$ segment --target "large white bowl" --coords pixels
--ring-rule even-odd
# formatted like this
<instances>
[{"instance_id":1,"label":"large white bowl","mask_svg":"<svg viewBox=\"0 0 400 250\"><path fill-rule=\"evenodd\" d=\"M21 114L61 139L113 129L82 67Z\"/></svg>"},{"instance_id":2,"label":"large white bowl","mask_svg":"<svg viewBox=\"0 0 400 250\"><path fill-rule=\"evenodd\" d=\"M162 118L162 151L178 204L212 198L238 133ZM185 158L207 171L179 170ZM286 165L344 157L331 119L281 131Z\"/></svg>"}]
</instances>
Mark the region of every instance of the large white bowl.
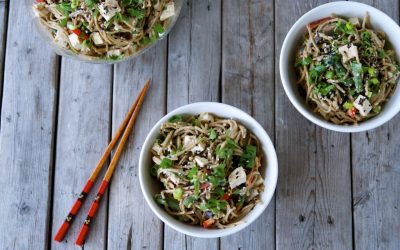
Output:
<instances>
[{"instance_id":1,"label":"large white bowl","mask_svg":"<svg viewBox=\"0 0 400 250\"><path fill-rule=\"evenodd\" d=\"M183 106L169 113L160 120L155 125L151 130L144 143L141 152L139 160L139 178L142 191L146 201L154 213L166 224L179 232L192 236L206 238L220 237L229 235L239 231L246 227L260 216L269 204L273 196L276 186L278 174L278 166L276 153L272 142L263 127L253 118L242 110L226 104L210 102L201 102ZM172 116L178 114L198 114L202 112L209 112L221 117L231 118L240 122L259 138L265 156L263 166L267 166L261 172L264 179L265 191L260 195L261 203L257 204L249 214L241 220L242 223L234 227L225 229L205 229L199 226L187 224L176 219L170 215L154 201L153 197L161 188L159 181L150 176L150 170L152 165L150 149L158 136L161 124L166 122Z\"/></svg>"},{"instance_id":2,"label":"large white bowl","mask_svg":"<svg viewBox=\"0 0 400 250\"><path fill-rule=\"evenodd\" d=\"M305 33L307 32L306 25L311 22L334 14L347 17L356 17L363 18L367 12L369 14L371 23L374 29L383 31L395 49L398 62L400 59L400 28L396 22L383 12L375 8L365 4L348 1L341 1L324 4L311 10L302 16L292 27L288 33L283 43L280 55L280 74L282 83L285 91L288 97L297 110L310 121L324 128L341 132L357 132L369 130L377 127L385 123L395 116L400 110L400 89L398 86L390 99L384 106L380 114L366 121L362 122L357 125L337 125L327 121L311 110L305 102L304 98L300 96L296 82L296 71L294 67L296 51L300 48Z\"/></svg>"}]
</instances>

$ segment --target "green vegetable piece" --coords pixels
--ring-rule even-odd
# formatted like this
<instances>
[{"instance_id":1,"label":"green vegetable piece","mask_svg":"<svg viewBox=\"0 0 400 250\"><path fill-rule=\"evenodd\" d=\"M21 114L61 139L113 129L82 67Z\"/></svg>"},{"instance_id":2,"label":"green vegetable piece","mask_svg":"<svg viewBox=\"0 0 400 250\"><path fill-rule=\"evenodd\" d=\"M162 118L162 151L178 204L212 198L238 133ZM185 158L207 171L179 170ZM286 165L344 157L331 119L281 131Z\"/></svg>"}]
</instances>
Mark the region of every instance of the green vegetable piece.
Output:
<instances>
[{"instance_id":1,"label":"green vegetable piece","mask_svg":"<svg viewBox=\"0 0 400 250\"><path fill-rule=\"evenodd\" d=\"M316 93L320 93L321 95L326 96L333 90L336 88L334 85L332 85L324 83L319 83L316 87L314 91L316 91Z\"/></svg>"},{"instance_id":2,"label":"green vegetable piece","mask_svg":"<svg viewBox=\"0 0 400 250\"><path fill-rule=\"evenodd\" d=\"M179 202L177 200L173 199L167 199L166 198L167 206L173 210L173 211L178 212L180 211Z\"/></svg>"},{"instance_id":3,"label":"green vegetable piece","mask_svg":"<svg viewBox=\"0 0 400 250\"><path fill-rule=\"evenodd\" d=\"M155 195L154 200L155 198L156 203L160 204L158 205L168 206L168 205L165 199L162 198L160 194L156 194L158 195Z\"/></svg>"},{"instance_id":4,"label":"green vegetable piece","mask_svg":"<svg viewBox=\"0 0 400 250\"><path fill-rule=\"evenodd\" d=\"M197 176L198 170L197 166L195 166L189 171L188 175L187 175L190 180Z\"/></svg>"},{"instance_id":5,"label":"green vegetable piece","mask_svg":"<svg viewBox=\"0 0 400 250\"><path fill-rule=\"evenodd\" d=\"M310 64L311 64L312 60L310 57L306 57L301 59L296 63L296 65L294 66L298 67L302 66L306 66Z\"/></svg>"},{"instance_id":6,"label":"green vegetable piece","mask_svg":"<svg viewBox=\"0 0 400 250\"><path fill-rule=\"evenodd\" d=\"M369 80L369 83L376 85L379 85L380 83L378 79L377 78L373 78Z\"/></svg>"},{"instance_id":7,"label":"green vegetable piece","mask_svg":"<svg viewBox=\"0 0 400 250\"><path fill-rule=\"evenodd\" d=\"M316 64L313 69L318 73L322 73L326 71L326 66L325 66L321 64Z\"/></svg>"},{"instance_id":8,"label":"green vegetable piece","mask_svg":"<svg viewBox=\"0 0 400 250\"><path fill-rule=\"evenodd\" d=\"M131 15L129 16L134 17L138 19L139 20L143 19L145 15L143 11L139 9L132 8L128 8L126 11L128 15Z\"/></svg>"},{"instance_id":9,"label":"green vegetable piece","mask_svg":"<svg viewBox=\"0 0 400 250\"><path fill-rule=\"evenodd\" d=\"M179 187L177 188L175 188L173 192L173 195L174 199L178 200L181 199L181 198L183 194L183 189Z\"/></svg>"},{"instance_id":10,"label":"green vegetable piece","mask_svg":"<svg viewBox=\"0 0 400 250\"><path fill-rule=\"evenodd\" d=\"M169 168L172 166L172 160L168 158L164 158L161 160L160 167L160 168L164 169Z\"/></svg>"},{"instance_id":11,"label":"green vegetable piece","mask_svg":"<svg viewBox=\"0 0 400 250\"><path fill-rule=\"evenodd\" d=\"M72 9L76 9L77 8L79 4L79 0L71 0L71 7Z\"/></svg>"},{"instance_id":12,"label":"green vegetable piece","mask_svg":"<svg viewBox=\"0 0 400 250\"><path fill-rule=\"evenodd\" d=\"M151 176L156 177L157 177L157 174L159 167L158 165L154 165L151 169L150 172Z\"/></svg>"},{"instance_id":13,"label":"green vegetable piece","mask_svg":"<svg viewBox=\"0 0 400 250\"><path fill-rule=\"evenodd\" d=\"M363 56L368 57L372 56L374 51L374 49L370 47L368 48L366 48L363 52Z\"/></svg>"},{"instance_id":14,"label":"green vegetable piece","mask_svg":"<svg viewBox=\"0 0 400 250\"><path fill-rule=\"evenodd\" d=\"M256 154L256 147L250 144L248 144L242 154L239 163L239 165L243 166L246 168L250 169L254 167Z\"/></svg>"},{"instance_id":15,"label":"green vegetable piece","mask_svg":"<svg viewBox=\"0 0 400 250\"><path fill-rule=\"evenodd\" d=\"M370 77L375 77L376 75L375 69L371 67L369 67L368 66L367 71Z\"/></svg>"},{"instance_id":16,"label":"green vegetable piece","mask_svg":"<svg viewBox=\"0 0 400 250\"><path fill-rule=\"evenodd\" d=\"M56 5L56 9L63 13L66 16L68 16L70 12L71 13L73 12L73 8L72 8L70 3L60 3Z\"/></svg>"},{"instance_id":17,"label":"green vegetable piece","mask_svg":"<svg viewBox=\"0 0 400 250\"><path fill-rule=\"evenodd\" d=\"M381 58L386 58L388 56L385 50L383 49L379 49L378 52L378 56Z\"/></svg>"},{"instance_id":18,"label":"green vegetable piece","mask_svg":"<svg viewBox=\"0 0 400 250\"><path fill-rule=\"evenodd\" d=\"M186 208L190 208L190 206L197 200L194 196L190 195L192 196L188 196L183 200L183 204Z\"/></svg>"},{"instance_id":19,"label":"green vegetable piece","mask_svg":"<svg viewBox=\"0 0 400 250\"><path fill-rule=\"evenodd\" d=\"M376 113L380 113L381 109L381 107L382 106L378 105L374 107L373 108L373 112Z\"/></svg>"},{"instance_id":20,"label":"green vegetable piece","mask_svg":"<svg viewBox=\"0 0 400 250\"><path fill-rule=\"evenodd\" d=\"M60 26L62 27L66 27L68 22L68 18L67 17L62 19L59 21Z\"/></svg>"},{"instance_id":21,"label":"green vegetable piece","mask_svg":"<svg viewBox=\"0 0 400 250\"><path fill-rule=\"evenodd\" d=\"M201 209L203 212L209 210L205 202L202 202L201 204L200 202L199 209Z\"/></svg>"},{"instance_id":22,"label":"green vegetable piece","mask_svg":"<svg viewBox=\"0 0 400 250\"><path fill-rule=\"evenodd\" d=\"M345 26L346 33L348 34L352 34L353 32L353 24L351 22L347 22Z\"/></svg>"},{"instance_id":23,"label":"green vegetable piece","mask_svg":"<svg viewBox=\"0 0 400 250\"><path fill-rule=\"evenodd\" d=\"M215 193L220 197L222 197L225 193L225 191L221 188L216 188L212 191Z\"/></svg>"},{"instance_id":24,"label":"green vegetable piece","mask_svg":"<svg viewBox=\"0 0 400 250\"><path fill-rule=\"evenodd\" d=\"M197 198L199 198L200 190L200 182L198 178L196 177L192 179L192 180L194 187L194 196Z\"/></svg>"},{"instance_id":25,"label":"green vegetable piece","mask_svg":"<svg viewBox=\"0 0 400 250\"><path fill-rule=\"evenodd\" d=\"M216 149L216 153L219 157L220 158L225 160L229 160L232 158L233 152L236 147L236 142L231 139L232 138L227 138L224 148L221 148L221 147L219 144Z\"/></svg>"},{"instance_id":26,"label":"green vegetable piece","mask_svg":"<svg viewBox=\"0 0 400 250\"><path fill-rule=\"evenodd\" d=\"M157 36L161 36L165 31L164 27L159 23L156 23L153 27L154 32L155 32L159 35Z\"/></svg>"},{"instance_id":27,"label":"green vegetable piece","mask_svg":"<svg viewBox=\"0 0 400 250\"><path fill-rule=\"evenodd\" d=\"M97 1L95 0L85 0L85 5L90 9L92 9Z\"/></svg>"},{"instance_id":28,"label":"green vegetable piece","mask_svg":"<svg viewBox=\"0 0 400 250\"><path fill-rule=\"evenodd\" d=\"M343 104L343 108L347 110L351 109L353 107L353 103L349 101L347 101Z\"/></svg>"},{"instance_id":29,"label":"green vegetable piece","mask_svg":"<svg viewBox=\"0 0 400 250\"><path fill-rule=\"evenodd\" d=\"M325 75L326 78L329 79L333 79L334 77L334 72L332 71L327 71Z\"/></svg>"},{"instance_id":30,"label":"green vegetable piece","mask_svg":"<svg viewBox=\"0 0 400 250\"><path fill-rule=\"evenodd\" d=\"M168 122L170 123L174 123L181 122L183 119L182 115L176 115L172 116L171 118L169 118Z\"/></svg>"},{"instance_id":31,"label":"green vegetable piece","mask_svg":"<svg viewBox=\"0 0 400 250\"><path fill-rule=\"evenodd\" d=\"M217 138L217 134L215 130L211 128L211 129L208 130L209 139L214 140Z\"/></svg>"},{"instance_id":32,"label":"green vegetable piece","mask_svg":"<svg viewBox=\"0 0 400 250\"><path fill-rule=\"evenodd\" d=\"M356 90L357 93L361 93L363 90L362 78L363 76L362 64L355 61L354 61L350 63L351 71L352 71L353 79L355 84Z\"/></svg>"}]
</instances>

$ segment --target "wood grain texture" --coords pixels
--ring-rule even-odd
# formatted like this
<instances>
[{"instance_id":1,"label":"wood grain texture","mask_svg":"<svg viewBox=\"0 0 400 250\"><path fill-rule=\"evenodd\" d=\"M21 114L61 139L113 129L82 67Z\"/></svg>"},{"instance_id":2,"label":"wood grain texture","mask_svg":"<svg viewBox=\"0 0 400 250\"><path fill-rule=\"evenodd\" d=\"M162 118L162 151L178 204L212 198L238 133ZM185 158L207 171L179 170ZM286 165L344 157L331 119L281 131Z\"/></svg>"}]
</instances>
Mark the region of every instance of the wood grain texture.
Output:
<instances>
[{"instance_id":1,"label":"wood grain texture","mask_svg":"<svg viewBox=\"0 0 400 250\"><path fill-rule=\"evenodd\" d=\"M353 203L354 223L355 249L400 249L400 171L400 128L398 124L400 123L400 116L398 115L386 124L378 128L368 132L358 133L352 135L353 189ZM390 16L397 22L399 22L399 1L377 1L367 0L362 2L372 5L383 11Z\"/></svg>"},{"instance_id":2,"label":"wood grain texture","mask_svg":"<svg viewBox=\"0 0 400 250\"><path fill-rule=\"evenodd\" d=\"M50 179L52 175L52 148L54 125L58 65L57 58L48 47L43 46L41 38L34 32L25 32L34 29L26 6L16 1L10 2L8 31L1 119L0 146L0 184L2 188L0 214L1 218L0 229L0 249L45 249L47 245L47 237L51 188Z\"/></svg>"},{"instance_id":3,"label":"wood grain texture","mask_svg":"<svg viewBox=\"0 0 400 250\"><path fill-rule=\"evenodd\" d=\"M75 200L79 195L91 172L101 156L108 143L110 127L111 90L112 82L112 66L89 64L63 58L61 66L61 72L59 96L58 124L56 142L56 153L54 183L52 233L51 238L53 238L59 227L63 222ZM75 219L62 244L52 240L52 249L76 249L75 241L100 184L105 171L99 175L98 180ZM96 217L91 226L85 249L101 249L105 248L106 213L107 199L103 199ZM104 170L108 167L106 163Z\"/></svg>"},{"instance_id":4,"label":"wood grain texture","mask_svg":"<svg viewBox=\"0 0 400 250\"><path fill-rule=\"evenodd\" d=\"M176 108L189 103L201 101L218 101L219 95L219 84L221 60L221 5L220 1L189 1L187 0L177 25L171 33L169 37L168 80L167 112L171 111ZM203 239L186 236L166 226L164 232L164 249L218 249L218 239Z\"/></svg>"},{"instance_id":5,"label":"wood grain texture","mask_svg":"<svg viewBox=\"0 0 400 250\"><path fill-rule=\"evenodd\" d=\"M1 102L2 98L3 82L4 74L3 70L4 66L5 53L7 33L6 32L7 28L8 12L8 3L6 2L0 2L0 72L0 115L1 113ZM0 125L0 131L1 129L1 123Z\"/></svg>"},{"instance_id":6,"label":"wood grain texture","mask_svg":"<svg viewBox=\"0 0 400 250\"><path fill-rule=\"evenodd\" d=\"M167 41L163 40L155 47L138 58L115 65L114 76L112 125L113 135L147 79L151 78L151 83L137 119L133 131L128 140L112 179L110 187L108 235L108 249L161 249L163 240L162 223L150 209L144 199L140 188L138 174L138 162L141 146L150 129L165 113L164 105L166 101L166 69Z\"/></svg>"},{"instance_id":7,"label":"wood grain texture","mask_svg":"<svg viewBox=\"0 0 400 250\"><path fill-rule=\"evenodd\" d=\"M352 248L352 227L351 204L350 144L349 135L332 132L315 126L300 115L294 108L284 93L279 76L279 71L276 69L276 144L279 166L279 177L276 202L276 245L278 249L347 249ZM306 2L300 1L295 2L287 0L276 2L275 9L276 36L275 41L276 68L278 69L279 56L281 45L291 25L303 14L312 8L327 1L310 1Z\"/></svg>"},{"instance_id":8,"label":"wood grain texture","mask_svg":"<svg viewBox=\"0 0 400 250\"><path fill-rule=\"evenodd\" d=\"M222 101L242 109L252 115L267 131L274 142L274 66L273 62L274 58L274 12L273 1L260 1L242 0L240 1L224 1L222 14L223 18L222 89ZM221 249L275 249L275 203L274 198L264 213L256 221L241 232L228 237L221 238Z\"/></svg>"}]
</instances>

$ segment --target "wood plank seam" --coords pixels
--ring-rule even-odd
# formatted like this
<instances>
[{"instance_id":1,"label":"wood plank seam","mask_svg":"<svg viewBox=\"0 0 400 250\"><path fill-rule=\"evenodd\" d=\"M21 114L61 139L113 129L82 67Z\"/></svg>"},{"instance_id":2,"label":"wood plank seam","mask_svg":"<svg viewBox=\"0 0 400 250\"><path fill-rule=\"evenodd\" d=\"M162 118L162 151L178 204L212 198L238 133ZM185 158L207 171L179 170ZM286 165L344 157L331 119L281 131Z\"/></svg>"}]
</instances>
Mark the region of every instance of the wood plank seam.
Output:
<instances>
[{"instance_id":1,"label":"wood plank seam","mask_svg":"<svg viewBox=\"0 0 400 250\"><path fill-rule=\"evenodd\" d=\"M0 27L0 30L3 29L3 34L4 38L2 39L0 36L0 42L1 40L0 46L1 50L0 57L0 61L1 69L0 67L1 72L0 77L0 117L2 113L3 88L4 84L5 60L6 58L6 47L8 34L8 22L9 14L8 16L9 11L8 10L9 6L8 2L4 1L0 3L0 12L3 7L4 16L2 17L4 22L3 24L1 21L3 27ZM0 120L0 132L1 130L1 118Z\"/></svg>"},{"instance_id":2,"label":"wood plank seam","mask_svg":"<svg viewBox=\"0 0 400 250\"><path fill-rule=\"evenodd\" d=\"M55 173L56 161L56 156L57 150L56 150L58 123L59 98L60 95L59 90L60 92L61 71L62 63L61 56L57 56L57 65L58 69L56 78L57 80L55 93L54 104L54 110L52 119L53 127L52 129L53 133L51 145L51 154L50 163L49 170L50 168L49 179L49 191L47 211L46 226L46 237L47 249L51 249L52 233L53 206L54 196Z\"/></svg>"}]
</instances>

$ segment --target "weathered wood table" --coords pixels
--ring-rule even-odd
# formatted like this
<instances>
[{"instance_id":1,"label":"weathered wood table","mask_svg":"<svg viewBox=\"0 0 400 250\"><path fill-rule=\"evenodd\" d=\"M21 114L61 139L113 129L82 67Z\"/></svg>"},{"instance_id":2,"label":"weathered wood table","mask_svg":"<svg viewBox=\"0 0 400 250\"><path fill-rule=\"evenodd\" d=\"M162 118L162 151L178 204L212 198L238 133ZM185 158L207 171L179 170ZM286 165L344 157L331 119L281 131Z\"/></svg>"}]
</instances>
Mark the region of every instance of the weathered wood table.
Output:
<instances>
[{"instance_id":1,"label":"weathered wood table","mask_svg":"<svg viewBox=\"0 0 400 250\"><path fill-rule=\"evenodd\" d=\"M331 132L311 124L295 110L284 93L279 76L278 62L281 45L289 28L303 13L326 1L259 0L237 1L205 0L187 1L176 26L169 37L139 58L115 65L92 65L59 57L42 41L35 31L22 0L0 0L0 77L1 89L0 172L0 249L75 249L74 240L90 204L86 203L64 242L56 243L52 239L89 174L146 79L151 78L152 84L136 125L123 154L107 195L91 230L85 249L330 249L400 249L400 115L376 130L351 135ZM150 211L140 191L137 165L139 153L146 134L156 121L169 111L179 106L198 101L218 101L234 105L253 115L265 128L274 141L279 159L279 180L275 197L263 215L252 225L241 232L229 237L208 240L189 237L179 233L166 226ZM399 0L363 0L387 13L395 20L399 21Z\"/></svg>"}]
</instances>

